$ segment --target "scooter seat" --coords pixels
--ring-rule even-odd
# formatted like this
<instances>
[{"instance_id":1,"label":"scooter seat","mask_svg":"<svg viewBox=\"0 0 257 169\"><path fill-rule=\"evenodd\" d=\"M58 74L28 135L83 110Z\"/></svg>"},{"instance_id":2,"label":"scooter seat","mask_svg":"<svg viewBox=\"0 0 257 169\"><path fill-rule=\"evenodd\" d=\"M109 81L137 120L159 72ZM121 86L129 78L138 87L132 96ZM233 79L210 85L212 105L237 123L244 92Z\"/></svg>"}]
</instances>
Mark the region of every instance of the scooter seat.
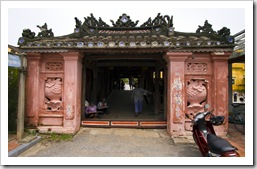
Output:
<instances>
[{"instance_id":1,"label":"scooter seat","mask_svg":"<svg viewBox=\"0 0 257 169\"><path fill-rule=\"evenodd\" d=\"M224 152L237 150L237 148L231 145L228 141L213 134L208 134L207 137L208 146L211 152L218 154L220 154Z\"/></svg>"}]
</instances>

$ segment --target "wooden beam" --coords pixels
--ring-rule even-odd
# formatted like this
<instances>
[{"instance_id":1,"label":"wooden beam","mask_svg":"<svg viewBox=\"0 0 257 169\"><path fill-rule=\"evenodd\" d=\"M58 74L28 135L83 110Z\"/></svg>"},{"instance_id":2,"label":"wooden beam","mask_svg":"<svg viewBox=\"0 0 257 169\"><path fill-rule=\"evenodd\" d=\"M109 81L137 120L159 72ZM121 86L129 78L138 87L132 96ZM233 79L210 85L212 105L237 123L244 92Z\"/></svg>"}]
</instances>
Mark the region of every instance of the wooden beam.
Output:
<instances>
[{"instance_id":1,"label":"wooden beam","mask_svg":"<svg viewBox=\"0 0 257 169\"><path fill-rule=\"evenodd\" d=\"M130 59L137 60L143 60L141 59L146 60L144 59L153 60L159 60L163 59L162 56L163 55L136 55L138 54L130 55L124 55L121 54L117 55L86 55L85 58L87 60L126 60Z\"/></svg>"},{"instance_id":2,"label":"wooden beam","mask_svg":"<svg viewBox=\"0 0 257 169\"><path fill-rule=\"evenodd\" d=\"M153 67L155 66L155 63L153 62L147 61L143 62L127 61L126 62L120 61L107 61L105 62L99 62L98 61L97 66L102 67L107 67L111 66L116 67L140 67L144 66Z\"/></svg>"}]
</instances>

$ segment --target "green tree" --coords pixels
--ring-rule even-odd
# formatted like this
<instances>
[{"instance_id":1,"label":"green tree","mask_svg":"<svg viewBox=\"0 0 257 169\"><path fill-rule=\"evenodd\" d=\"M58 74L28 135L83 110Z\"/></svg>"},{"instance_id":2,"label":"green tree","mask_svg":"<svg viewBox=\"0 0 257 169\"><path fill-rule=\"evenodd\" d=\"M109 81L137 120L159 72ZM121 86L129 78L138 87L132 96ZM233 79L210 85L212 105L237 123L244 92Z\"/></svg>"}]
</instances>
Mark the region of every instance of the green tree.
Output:
<instances>
[{"instance_id":1,"label":"green tree","mask_svg":"<svg viewBox=\"0 0 257 169\"><path fill-rule=\"evenodd\" d=\"M9 67L8 68L8 131L12 132L17 130L17 119L18 103L19 79L19 71L17 68Z\"/></svg>"}]
</instances>

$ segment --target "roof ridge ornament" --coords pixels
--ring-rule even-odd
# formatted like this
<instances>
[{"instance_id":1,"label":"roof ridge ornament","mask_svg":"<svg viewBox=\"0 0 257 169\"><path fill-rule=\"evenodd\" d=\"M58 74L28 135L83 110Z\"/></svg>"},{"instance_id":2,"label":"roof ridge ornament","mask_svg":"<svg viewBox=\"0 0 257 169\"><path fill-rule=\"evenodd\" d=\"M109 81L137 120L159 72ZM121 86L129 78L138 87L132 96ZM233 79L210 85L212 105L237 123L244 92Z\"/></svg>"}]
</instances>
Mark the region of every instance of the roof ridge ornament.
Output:
<instances>
[{"instance_id":1,"label":"roof ridge ornament","mask_svg":"<svg viewBox=\"0 0 257 169\"><path fill-rule=\"evenodd\" d=\"M121 15L118 20L114 23L114 21L112 20L110 20L114 28L115 27L120 27L118 28L127 27L125 28L130 27L136 27L136 25L137 25L139 21L137 19L134 23L130 18L130 16L128 16L128 15L124 13L124 14Z\"/></svg>"},{"instance_id":2,"label":"roof ridge ornament","mask_svg":"<svg viewBox=\"0 0 257 169\"><path fill-rule=\"evenodd\" d=\"M84 17L84 21L85 20L82 26L83 27L110 27L109 25L104 22L101 18L100 16L98 21L95 17L94 17L92 13L91 12L90 17ZM79 19L76 19L76 23L77 21Z\"/></svg>"},{"instance_id":3,"label":"roof ridge ornament","mask_svg":"<svg viewBox=\"0 0 257 169\"><path fill-rule=\"evenodd\" d=\"M136 26L139 22L137 19L134 23L130 18L130 16L124 13L120 16L119 17L115 23L113 20L109 20L112 24L112 26L110 26L103 21L99 16L98 20L94 17L92 13L88 17L84 17L85 20L82 25L81 22L76 16L75 19L76 24L75 26L74 33L74 37L76 38L80 38L88 35L93 36L93 35L97 36L107 34L105 35L116 34L149 34L147 35L153 34L157 34L159 35L164 34L169 36L174 34L173 20L173 16L164 15L164 16L159 13L158 14L153 20L150 17L147 22L146 22L140 26Z\"/></svg>"},{"instance_id":4,"label":"roof ridge ornament","mask_svg":"<svg viewBox=\"0 0 257 169\"><path fill-rule=\"evenodd\" d=\"M199 24L198 28L199 27L196 31L196 33L204 34L206 36L211 37L215 39L222 39L222 41L224 41L229 44L235 43L234 42L234 37L230 35L230 29L226 28L228 27L223 27L223 28L217 31L217 32L212 29L212 26L209 22L208 24L208 20L206 20L204 24L204 26L200 26Z\"/></svg>"},{"instance_id":5,"label":"roof ridge ornament","mask_svg":"<svg viewBox=\"0 0 257 169\"><path fill-rule=\"evenodd\" d=\"M76 23L75 27L77 28L81 28L82 24L82 23L76 16L75 18Z\"/></svg>"},{"instance_id":6,"label":"roof ridge ornament","mask_svg":"<svg viewBox=\"0 0 257 169\"><path fill-rule=\"evenodd\" d=\"M224 27L218 31L218 34L221 36L226 37L224 36L229 36L230 34L230 29L226 28L228 27Z\"/></svg>"},{"instance_id":7,"label":"roof ridge ornament","mask_svg":"<svg viewBox=\"0 0 257 169\"><path fill-rule=\"evenodd\" d=\"M204 26L200 26L195 33L178 32L174 31L173 22L173 16L157 14L157 15L153 20L151 17L144 23L140 26L137 26L138 20L134 23L127 14L123 13L115 22L111 19L112 26L105 23L101 18L96 19L91 12L89 17L84 17L84 22L82 22L75 16L75 26L74 33L58 37L53 37L52 29L48 29L46 23L42 26L37 26L41 31L37 36L29 29L24 29L22 35L19 39L17 44L25 48L52 48L50 47L59 48L101 48L105 47L110 48L125 47L132 48L145 48L149 47L158 48L183 48L187 49L191 48L210 47L234 47L234 37L230 35L230 31L228 28L224 27L217 32L212 29L212 25L206 19Z\"/></svg>"},{"instance_id":8,"label":"roof ridge ornament","mask_svg":"<svg viewBox=\"0 0 257 169\"><path fill-rule=\"evenodd\" d=\"M211 34L215 34L223 37L231 35L230 34L230 29L226 28L228 27L223 27L223 28L217 31L217 32L212 29L212 26L209 22L208 24L208 20L206 20L204 24L204 26L200 26L199 24L198 28L199 27L196 31L196 33L202 33Z\"/></svg>"},{"instance_id":9,"label":"roof ridge ornament","mask_svg":"<svg viewBox=\"0 0 257 169\"><path fill-rule=\"evenodd\" d=\"M142 28L158 26L173 27L173 16L171 16L171 17L167 15L163 16L158 13L158 14L152 21L151 17L143 24L139 27L136 27L139 21L137 20L134 22L131 20L129 15L125 14L125 13L120 16L116 22L115 22L112 20L110 20L112 24L112 27L107 24L99 17L99 20L98 20L94 17L92 13L91 13L89 17L84 17L85 20L83 24L81 26L81 22L76 16L75 19L76 23L75 27L78 28L83 27L81 28L85 31L88 28L99 28L97 29L106 28Z\"/></svg>"},{"instance_id":10,"label":"roof ridge ornament","mask_svg":"<svg viewBox=\"0 0 257 169\"><path fill-rule=\"evenodd\" d=\"M48 29L47 26L46 22L45 24L41 26L37 25L37 27L42 31L40 32L39 32L37 36L40 37L53 37L54 35L52 31L52 29Z\"/></svg>"},{"instance_id":11,"label":"roof ridge ornament","mask_svg":"<svg viewBox=\"0 0 257 169\"><path fill-rule=\"evenodd\" d=\"M213 28L212 30L212 25L208 23L208 21L207 19L204 23L204 26L200 26L199 24L198 28L199 27L196 31L196 33L205 33L209 34L214 33Z\"/></svg>"},{"instance_id":12,"label":"roof ridge ornament","mask_svg":"<svg viewBox=\"0 0 257 169\"><path fill-rule=\"evenodd\" d=\"M150 16L149 19L139 27L150 27L155 26L162 25L170 27L173 27L173 16L171 16L171 17L167 15L163 16L159 15L161 14L159 12L156 17L155 17L152 21Z\"/></svg>"}]
</instances>

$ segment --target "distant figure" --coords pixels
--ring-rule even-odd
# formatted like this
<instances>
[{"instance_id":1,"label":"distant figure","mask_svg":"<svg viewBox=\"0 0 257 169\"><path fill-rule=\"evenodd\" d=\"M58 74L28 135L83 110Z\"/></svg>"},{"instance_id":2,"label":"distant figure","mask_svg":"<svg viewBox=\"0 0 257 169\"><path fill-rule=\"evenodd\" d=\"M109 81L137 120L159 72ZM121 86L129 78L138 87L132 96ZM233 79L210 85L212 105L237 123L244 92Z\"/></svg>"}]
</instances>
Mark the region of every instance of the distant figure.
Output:
<instances>
[{"instance_id":1,"label":"distant figure","mask_svg":"<svg viewBox=\"0 0 257 169\"><path fill-rule=\"evenodd\" d=\"M237 102L238 97L238 93L236 92L234 92L234 102Z\"/></svg>"},{"instance_id":2,"label":"distant figure","mask_svg":"<svg viewBox=\"0 0 257 169\"><path fill-rule=\"evenodd\" d=\"M130 89L133 89L134 83L134 78L135 77L131 76L130 75L129 82Z\"/></svg>"},{"instance_id":3,"label":"distant figure","mask_svg":"<svg viewBox=\"0 0 257 169\"><path fill-rule=\"evenodd\" d=\"M140 87L139 88L137 83L135 86L135 88L132 92L131 99L132 100L134 101L135 111L135 116L137 117L139 113L143 112L142 111L142 107L143 105L144 95L146 95L147 93L151 94L151 92Z\"/></svg>"},{"instance_id":4,"label":"distant figure","mask_svg":"<svg viewBox=\"0 0 257 169\"><path fill-rule=\"evenodd\" d=\"M95 102L90 102L90 104L86 107L85 108L85 116L88 118L93 118L97 116L97 108L95 104L93 103Z\"/></svg>"},{"instance_id":5,"label":"distant figure","mask_svg":"<svg viewBox=\"0 0 257 169\"><path fill-rule=\"evenodd\" d=\"M103 114L107 115L108 106L105 98L101 98L103 99L97 104L97 111L102 111L103 113Z\"/></svg>"},{"instance_id":6,"label":"distant figure","mask_svg":"<svg viewBox=\"0 0 257 169\"><path fill-rule=\"evenodd\" d=\"M121 90L124 90L125 88L125 84L123 80L121 80Z\"/></svg>"}]
</instances>

